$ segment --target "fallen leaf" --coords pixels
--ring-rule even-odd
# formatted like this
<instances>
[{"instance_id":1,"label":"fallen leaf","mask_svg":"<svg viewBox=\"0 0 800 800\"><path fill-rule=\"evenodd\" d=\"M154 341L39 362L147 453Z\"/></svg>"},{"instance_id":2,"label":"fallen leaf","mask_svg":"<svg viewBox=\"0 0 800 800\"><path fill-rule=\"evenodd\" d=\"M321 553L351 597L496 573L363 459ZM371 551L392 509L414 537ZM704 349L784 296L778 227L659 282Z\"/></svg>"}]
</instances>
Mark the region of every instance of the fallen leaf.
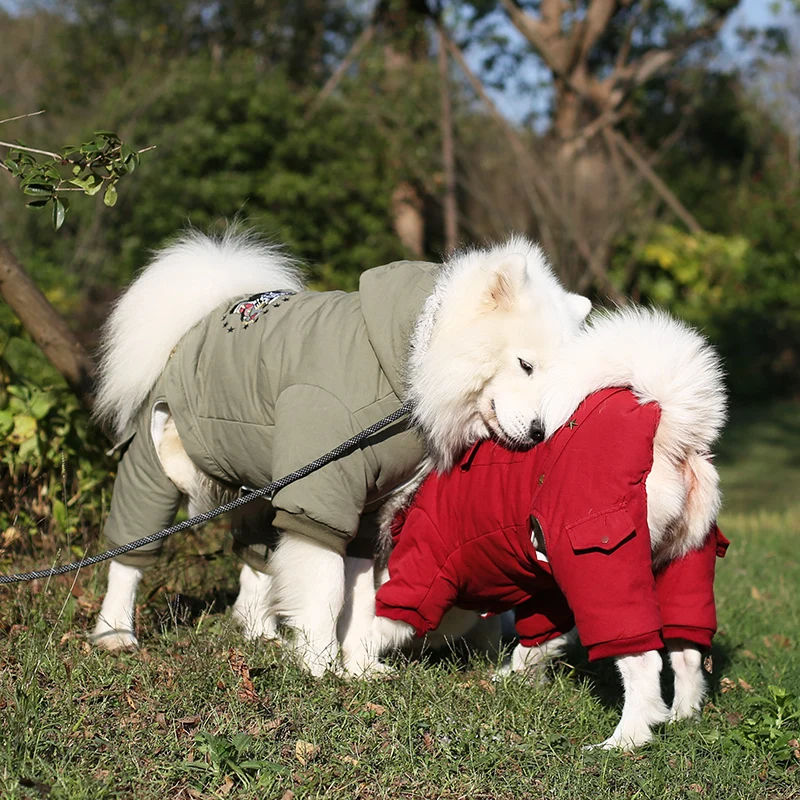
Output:
<instances>
[{"instance_id":1,"label":"fallen leaf","mask_svg":"<svg viewBox=\"0 0 800 800\"><path fill-rule=\"evenodd\" d=\"M199 725L201 720L200 716L196 715L186 717L176 720L176 723L181 726L186 730L188 730Z\"/></svg>"},{"instance_id":2,"label":"fallen leaf","mask_svg":"<svg viewBox=\"0 0 800 800\"><path fill-rule=\"evenodd\" d=\"M135 711L139 708L138 707L135 702L126 691L123 696L125 701L130 708Z\"/></svg>"},{"instance_id":3,"label":"fallen leaf","mask_svg":"<svg viewBox=\"0 0 800 800\"><path fill-rule=\"evenodd\" d=\"M756 655L751 651L746 649L741 651L742 656L751 660L756 660Z\"/></svg>"},{"instance_id":4,"label":"fallen leaf","mask_svg":"<svg viewBox=\"0 0 800 800\"><path fill-rule=\"evenodd\" d=\"M354 766L359 766L359 760L351 756L346 755L342 755L338 756L339 760L345 763L350 764Z\"/></svg>"},{"instance_id":5,"label":"fallen leaf","mask_svg":"<svg viewBox=\"0 0 800 800\"><path fill-rule=\"evenodd\" d=\"M282 795L281 800L291 800L295 797L294 792L290 791L292 790L288 790Z\"/></svg>"},{"instance_id":6,"label":"fallen leaf","mask_svg":"<svg viewBox=\"0 0 800 800\"><path fill-rule=\"evenodd\" d=\"M234 783L230 776L226 775L221 786L217 790L219 794L226 795L230 793L234 787Z\"/></svg>"},{"instance_id":7,"label":"fallen leaf","mask_svg":"<svg viewBox=\"0 0 800 800\"><path fill-rule=\"evenodd\" d=\"M234 673L240 677L241 685L237 693L239 699L245 702L251 702L260 703L261 699L254 687L250 674L250 670L243 655L239 651L234 648L230 648L228 652L228 657L229 663Z\"/></svg>"},{"instance_id":8,"label":"fallen leaf","mask_svg":"<svg viewBox=\"0 0 800 800\"><path fill-rule=\"evenodd\" d=\"M720 682L721 693L726 693L736 688L736 684L729 678L723 677Z\"/></svg>"},{"instance_id":9,"label":"fallen leaf","mask_svg":"<svg viewBox=\"0 0 800 800\"><path fill-rule=\"evenodd\" d=\"M484 679L479 680L479 685L486 691L491 694L496 694L496 688L493 683Z\"/></svg>"},{"instance_id":10,"label":"fallen leaf","mask_svg":"<svg viewBox=\"0 0 800 800\"><path fill-rule=\"evenodd\" d=\"M725 715L728 722L731 726L736 727L741 721L742 715L736 712L731 712Z\"/></svg>"},{"instance_id":11,"label":"fallen leaf","mask_svg":"<svg viewBox=\"0 0 800 800\"><path fill-rule=\"evenodd\" d=\"M699 794L703 793L704 789L703 788L700 784L693 783L695 784L690 784L688 788L692 791L693 791Z\"/></svg>"},{"instance_id":12,"label":"fallen leaf","mask_svg":"<svg viewBox=\"0 0 800 800\"><path fill-rule=\"evenodd\" d=\"M752 586L751 589L751 596L754 600L758 601L762 600L762 596L758 589L754 586Z\"/></svg>"},{"instance_id":13,"label":"fallen leaf","mask_svg":"<svg viewBox=\"0 0 800 800\"><path fill-rule=\"evenodd\" d=\"M295 745L295 755L298 761L304 766L313 760L318 756L320 749L318 745L298 739Z\"/></svg>"},{"instance_id":14,"label":"fallen leaf","mask_svg":"<svg viewBox=\"0 0 800 800\"><path fill-rule=\"evenodd\" d=\"M382 715L386 711L385 707L375 703L367 702L364 707L365 709L374 713L378 715Z\"/></svg>"},{"instance_id":15,"label":"fallen leaf","mask_svg":"<svg viewBox=\"0 0 800 800\"><path fill-rule=\"evenodd\" d=\"M743 689L748 692L752 692L753 691L753 687L748 683L741 678L739 678L738 681L739 686Z\"/></svg>"},{"instance_id":16,"label":"fallen leaf","mask_svg":"<svg viewBox=\"0 0 800 800\"><path fill-rule=\"evenodd\" d=\"M431 753L435 750L433 738L430 732L426 731L423 735L423 744L426 750Z\"/></svg>"}]
</instances>

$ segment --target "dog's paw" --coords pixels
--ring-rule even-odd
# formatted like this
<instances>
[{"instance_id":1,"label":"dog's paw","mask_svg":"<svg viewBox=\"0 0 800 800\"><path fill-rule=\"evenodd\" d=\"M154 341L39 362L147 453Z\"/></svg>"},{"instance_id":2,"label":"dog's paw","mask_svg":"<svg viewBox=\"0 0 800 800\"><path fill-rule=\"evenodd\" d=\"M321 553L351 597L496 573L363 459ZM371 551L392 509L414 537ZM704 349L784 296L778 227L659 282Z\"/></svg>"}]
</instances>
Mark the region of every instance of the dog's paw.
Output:
<instances>
[{"instance_id":1,"label":"dog's paw","mask_svg":"<svg viewBox=\"0 0 800 800\"><path fill-rule=\"evenodd\" d=\"M241 628L244 638L251 641L263 638L272 640L278 638L278 632L277 621L275 616L267 614L254 614L250 612L243 612L241 609L234 606L231 613L231 617L234 623Z\"/></svg>"},{"instance_id":2,"label":"dog's paw","mask_svg":"<svg viewBox=\"0 0 800 800\"><path fill-rule=\"evenodd\" d=\"M376 659L372 659L367 662L349 664L345 663L342 673L342 677L348 680L371 680L395 672L394 668Z\"/></svg>"},{"instance_id":3,"label":"dog's paw","mask_svg":"<svg viewBox=\"0 0 800 800\"><path fill-rule=\"evenodd\" d=\"M671 724L684 720L688 720L696 722L700 720L701 714L701 710L688 703L674 703L669 712L668 723Z\"/></svg>"},{"instance_id":4,"label":"dog's paw","mask_svg":"<svg viewBox=\"0 0 800 800\"><path fill-rule=\"evenodd\" d=\"M612 735L602 742L597 744L584 746L583 749L587 751L596 750L620 750L625 752L629 752L651 741L653 737L653 733L649 726L643 725L634 727L618 725Z\"/></svg>"},{"instance_id":5,"label":"dog's paw","mask_svg":"<svg viewBox=\"0 0 800 800\"><path fill-rule=\"evenodd\" d=\"M98 626L89 638L92 644L102 648L111 652L127 652L137 650L139 645L138 640L133 631L127 630L117 630Z\"/></svg>"}]
</instances>

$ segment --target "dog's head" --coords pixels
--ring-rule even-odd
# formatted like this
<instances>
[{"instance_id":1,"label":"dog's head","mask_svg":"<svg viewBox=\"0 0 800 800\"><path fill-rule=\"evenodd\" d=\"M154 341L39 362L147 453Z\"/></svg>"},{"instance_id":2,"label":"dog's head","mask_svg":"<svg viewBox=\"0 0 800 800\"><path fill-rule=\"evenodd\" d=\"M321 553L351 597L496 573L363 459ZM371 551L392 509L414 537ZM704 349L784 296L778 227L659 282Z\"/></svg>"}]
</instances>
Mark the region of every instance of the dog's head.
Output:
<instances>
[{"instance_id":1,"label":"dog's head","mask_svg":"<svg viewBox=\"0 0 800 800\"><path fill-rule=\"evenodd\" d=\"M439 469L448 469L465 448L477 440L492 437L511 447L530 447L543 439L534 411L534 378L537 371L548 366L566 341L578 333L591 308L589 299L567 292L557 280L540 248L517 236L505 244L487 250L466 252L450 262L445 276L427 309L429 329L426 342L417 334L409 366L409 395L415 404L415 418Z\"/></svg>"}]
</instances>

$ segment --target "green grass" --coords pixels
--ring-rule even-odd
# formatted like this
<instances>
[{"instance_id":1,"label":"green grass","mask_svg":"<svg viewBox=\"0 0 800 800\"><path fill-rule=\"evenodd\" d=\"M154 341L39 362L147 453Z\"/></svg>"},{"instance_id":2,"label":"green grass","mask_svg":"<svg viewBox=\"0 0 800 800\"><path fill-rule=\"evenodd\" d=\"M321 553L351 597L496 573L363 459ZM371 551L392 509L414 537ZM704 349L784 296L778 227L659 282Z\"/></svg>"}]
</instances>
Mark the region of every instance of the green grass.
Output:
<instances>
[{"instance_id":1,"label":"green grass","mask_svg":"<svg viewBox=\"0 0 800 800\"><path fill-rule=\"evenodd\" d=\"M0 618L0 798L259 798L538 798L573 800L615 798L800 798L800 718L800 558L800 509L788 509L793 491L783 483L795 480L798 430L788 407L766 418L743 417L741 435L733 428L721 460L730 509L721 524L734 545L718 567L717 589L720 630L715 640L709 698L699 724L686 723L659 730L656 740L633 755L582 751L582 745L599 741L612 731L619 713L620 691L612 664L589 665L580 649L558 666L549 685L537 688L516 677L493 682L489 663L447 656L435 662L403 664L396 674L374 682L344 682L330 675L317 682L300 672L276 644L244 642L226 617L238 567L233 560L195 555L219 547L219 531L171 543L169 561L147 576L141 595L139 653L115 656L90 648L85 639L99 607L104 570L80 576L74 588L69 578L4 590ZM40 562L42 556L15 562L18 568Z\"/></svg>"},{"instance_id":2,"label":"green grass","mask_svg":"<svg viewBox=\"0 0 800 800\"><path fill-rule=\"evenodd\" d=\"M717 463L723 479L725 511L746 512L764 509L781 510L800 505L800 404L787 402L766 406L733 409L730 422L723 436L718 452Z\"/></svg>"}]
</instances>

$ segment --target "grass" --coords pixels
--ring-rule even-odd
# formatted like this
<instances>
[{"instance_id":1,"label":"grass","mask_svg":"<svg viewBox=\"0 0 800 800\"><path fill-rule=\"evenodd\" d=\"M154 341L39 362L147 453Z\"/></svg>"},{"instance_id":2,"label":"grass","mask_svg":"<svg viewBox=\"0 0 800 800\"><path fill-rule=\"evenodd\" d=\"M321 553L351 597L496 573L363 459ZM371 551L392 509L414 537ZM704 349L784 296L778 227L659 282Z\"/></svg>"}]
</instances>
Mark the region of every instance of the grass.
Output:
<instances>
[{"instance_id":1,"label":"grass","mask_svg":"<svg viewBox=\"0 0 800 800\"><path fill-rule=\"evenodd\" d=\"M766 407L734 408L719 448L717 461L723 480L725 510L745 513L765 509L784 510L800 504L800 404L785 402Z\"/></svg>"},{"instance_id":2,"label":"grass","mask_svg":"<svg viewBox=\"0 0 800 800\"><path fill-rule=\"evenodd\" d=\"M559 665L549 686L534 687L517 677L492 682L490 664L452 654L431 662L403 664L396 674L374 682L344 682L330 675L316 682L297 670L277 645L244 642L226 616L238 566L230 559L196 555L214 552L223 538L219 530L185 538L170 545L169 560L146 577L139 619L141 651L115 656L90 648L84 637L99 607L105 570L50 582L5 589L0 616L0 788L1 798L158 798L526 798L590 800L609 798L800 798L800 608L799 509L789 508L796 471L796 419L783 407L770 419L745 416L733 428L720 462L729 503L721 525L734 544L718 567L717 593L720 628L713 650L709 697L700 724L681 724L660 730L655 741L633 755L582 751L582 745L599 741L611 732L619 714L620 689L611 664L589 665L580 649ZM25 568L42 558L14 563Z\"/></svg>"}]
</instances>

